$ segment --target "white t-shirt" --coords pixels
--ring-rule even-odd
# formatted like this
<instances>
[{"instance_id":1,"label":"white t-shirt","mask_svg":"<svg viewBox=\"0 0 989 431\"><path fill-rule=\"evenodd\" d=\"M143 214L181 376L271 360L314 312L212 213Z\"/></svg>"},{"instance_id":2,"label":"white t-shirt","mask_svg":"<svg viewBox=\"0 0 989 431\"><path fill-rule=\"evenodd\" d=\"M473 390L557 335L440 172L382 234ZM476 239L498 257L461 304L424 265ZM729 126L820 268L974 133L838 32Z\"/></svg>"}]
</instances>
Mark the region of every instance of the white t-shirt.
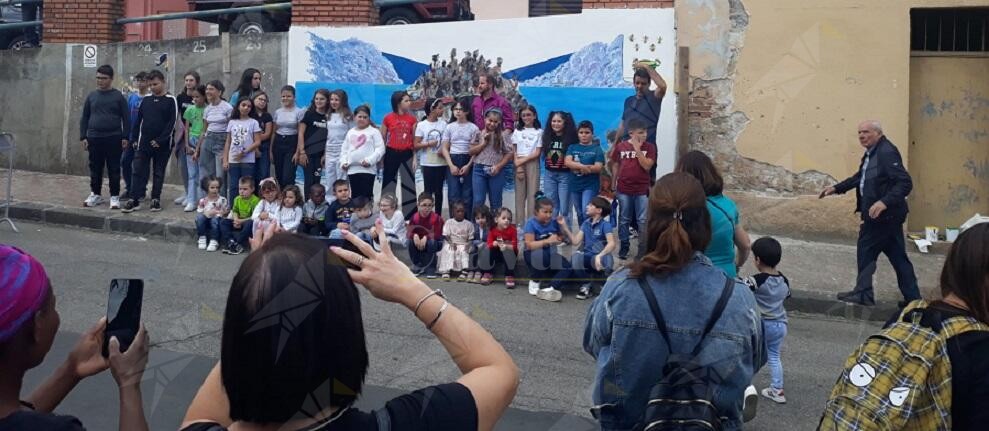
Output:
<instances>
[{"instance_id":1,"label":"white t-shirt","mask_svg":"<svg viewBox=\"0 0 989 431\"><path fill-rule=\"evenodd\" d=\"M207 132L217 132L221 133L227 131L227 123L233 111L233 107L227 102L221 99L216 105L208 103L204 109L203 119L208 123Z\"/></svg>"},{"instance_id":2,"label":"white t-shirt","mask_svg":"<svg viewBox=\"0 0 989 431\"><path fill-rule=\"evenodd\" d=\"M325 150L326 155L335 157L339 155L343 142L348 131L354 126L352 121L344 121L343 116L338 113L331 113L326 124L327 132L327 140Z\"/></svg>"},{"instance_id":3,"label":"white t-shirt","mask_svg":"<svg viewBox=\"0 0 989 431\"><path fill-rule=\"evenodd\" d=\"M276 133L285 136L298 135L298 125L302 120L305 113L305 110L296 106L290 109L287 109L283 107L277 109L273 116L273 120L276 126Z\"/></svg>"},{"instance_id":4,"label":"white t-shirt","mask_svg":"<svg viewBox=\"0 0 989 431\"><path fill-rule=\"evenodd\" d=\"M380 132L377 128L368 126L363 129L354 128L348 131L341 148L340 161L341 165L345 163L350 163L346 172L348 175L362 173L377 174L377 164L383 156L385 151L385 145ZM362 165L362 161L367 161L369 166L366 167Z\"/></svg>"},{"instance_id":5,"label":"white t-shirt","mask_svg":"<svg viewBox=\"0 0 989 431\"><path fill-rule=\"evenodd\" d=\"M476 140L480 132L477 126L471 122L464 123L456 122L451 122L445 127L443 138L443 142L450 142L450 154L469 154L470 145Z\"/></svg>"},{"instance_id":6,"label":"white t-shirt","mask_svg":"<svg viewBox=\"0 0 989 431\"><path fill-rule=\"evenodd\" d=\"M245 152L248 147L254 145L254 133L261 133L259 122L252 118L242 119L229 120L226 131L230 134L229 138L231 142L228 161L230 163L255 163L255 151ZM245 154L238 161L234 156L241 153Z\"/></svg>"},{"instance_id":7,"label":"white t-shirt","mask_svg":"<svg viewBox=\"0 0 989 431\"><path fill-rule=\"evenodd\" d=\"M433 146L426 148L420 150L421 157L420 161L422 166L435 167L441 167L446 166L446 161L441 152L441 146L443 133L447 125L442 119L431 123L428 119L418 123L415 132L415 137L422 138L422 143L433 143Z\"/></svg>"},{"instance_id":8,"label":"white t-shirt","mask_svg":"<svg viewBox=\"0 0 989 431\"><path fill-rule=\"evenodd\" d=\"M512 139L516 149L516 155L520 157L532 155L533 153L541 148L541 142L543 133L543 129L529 128L528 127L521 130L516 130L512 135Z\"/></svg>"}]
</instances>

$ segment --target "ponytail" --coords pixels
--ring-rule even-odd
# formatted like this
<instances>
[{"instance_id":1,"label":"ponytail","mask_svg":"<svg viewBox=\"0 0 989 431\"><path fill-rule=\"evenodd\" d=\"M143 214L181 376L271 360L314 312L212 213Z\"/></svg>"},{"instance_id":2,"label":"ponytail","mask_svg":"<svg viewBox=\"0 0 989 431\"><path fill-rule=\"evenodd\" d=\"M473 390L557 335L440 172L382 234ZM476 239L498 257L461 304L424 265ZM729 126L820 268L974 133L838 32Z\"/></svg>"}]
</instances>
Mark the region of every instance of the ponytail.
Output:
<instances>
[{"instance_id":1,"label":"ponytail","mask_svg":"<svg viewBox=\"0 0 989 431\"><path fill-rule=\"evenodd\" d=\"M651 273L666 274L678 271L686 266L697 252L701 252L707 247L711 237L710 217L707 209L704 191L699 181L686 173L673 173L664 176L657 182L650 193L648 212L647 235L647 252L644 257L631 266L630 276L637 277Z\"/></svg>"}]
</instances>

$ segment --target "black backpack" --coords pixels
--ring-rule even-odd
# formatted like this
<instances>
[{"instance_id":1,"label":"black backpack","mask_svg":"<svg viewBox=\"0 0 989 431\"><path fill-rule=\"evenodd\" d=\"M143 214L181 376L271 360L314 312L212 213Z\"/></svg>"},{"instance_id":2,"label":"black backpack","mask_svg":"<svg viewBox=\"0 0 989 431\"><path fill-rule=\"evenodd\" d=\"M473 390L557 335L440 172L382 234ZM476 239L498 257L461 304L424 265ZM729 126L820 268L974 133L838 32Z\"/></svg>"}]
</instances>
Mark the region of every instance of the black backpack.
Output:
<instances>
[{"instance_id":1,"label":"black backpack","mask_svg":"<svg viewBox=\"0 0 989 431\"><path fill-rule=\"evenodd\" d=\"M704 340L721 316L734 289L734 280L728 279L716 304L697 343L689 355L673 352L664 318L654 294L644 278L639 278L639 285L647 300L659 330L667 345L668 355L660 381L651 389L648 403L642 419L634 429L638 431L657 431L662 430L697 431L701 430L718 431L722 429L721 418L713 402L714 388L723 380L718 372L695 361L701 350Z\"/></svg>"}]
</instances>

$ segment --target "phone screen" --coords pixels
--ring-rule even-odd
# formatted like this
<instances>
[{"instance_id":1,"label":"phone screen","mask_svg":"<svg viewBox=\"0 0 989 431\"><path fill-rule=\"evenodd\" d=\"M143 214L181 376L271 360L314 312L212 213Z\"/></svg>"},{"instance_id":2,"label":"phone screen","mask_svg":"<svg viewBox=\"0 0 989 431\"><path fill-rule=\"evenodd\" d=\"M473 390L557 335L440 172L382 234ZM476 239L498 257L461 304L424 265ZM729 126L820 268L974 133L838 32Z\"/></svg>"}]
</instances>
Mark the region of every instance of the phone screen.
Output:
<instances>
[{"instance_id":1,"label":"phone screen","mask_svg":"<svg viewBox=\"0 0 989 431\"><path fill-rule=\"evenodd\" d=\"M109 357L109 341L111 337L117 337L121 352L126 351L134 340L139 328L143 296L144 281L140 279L113 279L110 284L108 296L107 317L107 324L104 334L102 353L104 357Z\"/></svg>"}]
</instances>

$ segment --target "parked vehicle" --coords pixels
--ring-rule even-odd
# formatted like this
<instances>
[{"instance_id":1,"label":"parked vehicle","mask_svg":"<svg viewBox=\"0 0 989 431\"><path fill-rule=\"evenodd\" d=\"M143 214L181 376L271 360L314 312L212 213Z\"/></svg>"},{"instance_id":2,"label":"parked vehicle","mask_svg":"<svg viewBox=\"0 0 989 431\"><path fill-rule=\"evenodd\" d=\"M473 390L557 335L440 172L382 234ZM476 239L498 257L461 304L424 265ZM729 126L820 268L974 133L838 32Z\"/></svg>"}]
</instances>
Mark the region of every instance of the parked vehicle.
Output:
<instances>
[{"instance_id":1,"label":"parked vehicle","mask_svg":"<svg viewBox=\"0 0 989 431\"><path fill-rule=\"evenodd\" d=\"M27 47L27 41L22 27L17 29L0 30L0 49L8 49L19 50ZM0 6L0 23L12 23L23 22L22 13L20 5L7 5L5 6Z\"/></svg>"},{"instance_id":2,"label":"parked vehicle","mask_svg":"<svg viewBox=\"0 0 989 431\"><path fill-rule=\"evenodd\" d=\"M473 20L475 16L471 13L469 0L424 1L420 0L375 0L374 5L379 8L379 21L381 25L397 25L412 24L424 22L435 22L465 20Z\"/></svg>"}]
</instances>

